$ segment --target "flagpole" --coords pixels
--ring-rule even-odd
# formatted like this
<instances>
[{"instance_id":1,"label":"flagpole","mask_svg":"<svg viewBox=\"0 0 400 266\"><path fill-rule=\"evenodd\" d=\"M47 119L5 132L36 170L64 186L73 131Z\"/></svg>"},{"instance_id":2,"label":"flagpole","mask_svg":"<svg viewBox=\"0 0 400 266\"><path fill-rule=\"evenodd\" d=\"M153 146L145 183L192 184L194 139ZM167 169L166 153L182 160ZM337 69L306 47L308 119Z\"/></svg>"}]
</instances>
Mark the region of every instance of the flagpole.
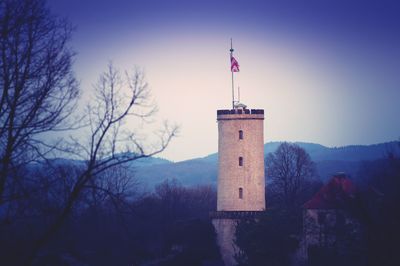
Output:
<instances>
[{"instance_id":1,"label":"flagpole","mask_svg":"<svg viewBox=\"0 0 400 266\"><path fill-rule=\"evenodd\" d=\"M233 73L232 69L231 67L232 81L232 109L234 109L234 71ZM231 37L231 42L230 57L230 58L232 62L233 51L234 51L232 43L232 39Z\"/></svg>"}]
</instances>

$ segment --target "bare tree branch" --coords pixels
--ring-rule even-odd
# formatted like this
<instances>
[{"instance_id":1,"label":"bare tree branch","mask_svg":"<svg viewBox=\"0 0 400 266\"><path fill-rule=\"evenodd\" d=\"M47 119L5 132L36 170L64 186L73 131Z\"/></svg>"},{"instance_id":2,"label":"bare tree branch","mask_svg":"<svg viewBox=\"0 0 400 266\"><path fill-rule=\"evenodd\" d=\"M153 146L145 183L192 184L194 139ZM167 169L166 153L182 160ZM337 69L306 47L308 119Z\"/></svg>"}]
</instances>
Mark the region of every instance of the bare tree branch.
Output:
<instances>
[{"instance_id":1,"label":"bare tree branch","mask_svg":"<svg viewBox=\"0 0 400 266\"><path fill-rule=\"evenodd\" d=\"M274 153L269 154L266 158L266 174L268 179L271 180L270 188L274 193L274 194L283 204L287 208L293 208L299 204L299 198L302 192L304 192L309 184L308 181L312 180L316 175L316 171L315 166L310 157L305 150L295 144L283 142Z\"/></svg>"},{"instance_id":2,"label":"bare tree branch","mask_svg":"<svg viewBox=\"0 0 400 266\"><path fill-rule=\"evenodd\" d=\"M146 145L135 137L136 133L122 130L123 126L127 119L133 119L132 114L141 117L147 117L154 113L155 107L149 104L151 99L147 84L144 80L144 75L136 69L132 76L126 75L125 80L121 78L119 71L109 64L107 71L101 74L95 88L95 100L86 109L90 135L87 142L83 142L76 138L74 140L76 149L81 149L80 155L87 154L85 167L74 180L71 190L63 207L54 222L37 243L31 258L31 262L37 253L60 228L72 211L78 200L87 188L96 189L107 193L109 186L101 186L100 177L109 170L132 161L153 156L165 150L179 129L175 126L171 126L166 123L158 136L160 141L155 145ZM127 88L130 95L123 94ZM96 198L96 193L91 195ZM122 149L128 147L127 151Z\"/></svg>"},{"instance_id":3,"label":"bare tree branch","mask_svg":"<svg viewBox=\"0 0 400 266\"><path fill-rule=\"evenodd\" d=\"M6 189L5 185L10 183L7 179L11 178L12 169L22 164L30 162L34 157L44 157L48 153L47 149L52 150L54 145L43 141L39 142L35 137L43 133L68 127L64 123L74 110L79 91L72 70L72 61L74 54L68 46L72 28L66 21L54 18L41 0L5 0L0 3L0 206Z\"/></svg>"}]
</instances>

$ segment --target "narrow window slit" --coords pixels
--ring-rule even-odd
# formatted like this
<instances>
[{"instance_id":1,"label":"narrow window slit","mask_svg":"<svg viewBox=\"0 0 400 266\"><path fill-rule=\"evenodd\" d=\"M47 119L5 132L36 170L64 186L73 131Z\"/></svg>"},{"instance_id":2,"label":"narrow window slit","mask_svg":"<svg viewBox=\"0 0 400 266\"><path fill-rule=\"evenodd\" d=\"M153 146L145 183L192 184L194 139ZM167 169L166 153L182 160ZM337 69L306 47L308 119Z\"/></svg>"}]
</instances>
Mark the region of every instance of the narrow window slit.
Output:
<instances>
[{"instance_id":1,"label":"narrow window slit","mask_svg":"<svg viewBox=\"0 0 400 266\"><path fill-rule=\"evenodd\" d=\"M239 199L243 199L243 188L239 188Z\"/></svg>"},{"instance_id":2,"label":"narrow window slit","mask_svg":"<svg viewBox=\"0 0 400 266\"><path fill-rule=\"evenodd\" d=\"M243 139L243 130L239 130L239 139Z\"/></svg>"}]
</instances>

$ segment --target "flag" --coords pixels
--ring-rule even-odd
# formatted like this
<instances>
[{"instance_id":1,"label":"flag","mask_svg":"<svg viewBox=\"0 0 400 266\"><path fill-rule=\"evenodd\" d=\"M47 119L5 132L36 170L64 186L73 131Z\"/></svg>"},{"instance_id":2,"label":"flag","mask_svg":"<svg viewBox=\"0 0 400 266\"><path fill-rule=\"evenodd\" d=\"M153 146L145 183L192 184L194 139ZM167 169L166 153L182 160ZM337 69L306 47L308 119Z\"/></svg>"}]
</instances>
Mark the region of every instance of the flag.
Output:
<instances>
[{"instance_id":1,"label":"flag","mask_svg":"<svg viewBox=\"0 0 400 266\"><path fill-rule=\"evenodd\" d=\"M239 72L239 65L236 59L232 56L231 57L231 72Z\"/></svg>"}]
</instances>

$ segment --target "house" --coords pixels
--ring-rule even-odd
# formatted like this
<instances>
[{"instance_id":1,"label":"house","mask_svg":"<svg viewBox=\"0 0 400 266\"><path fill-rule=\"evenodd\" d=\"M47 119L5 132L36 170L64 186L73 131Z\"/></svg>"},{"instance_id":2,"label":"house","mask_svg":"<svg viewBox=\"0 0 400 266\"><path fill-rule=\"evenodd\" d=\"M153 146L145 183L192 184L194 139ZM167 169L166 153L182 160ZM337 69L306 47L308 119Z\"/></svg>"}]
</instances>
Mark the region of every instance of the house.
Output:
<instances>
[{"instance_id":1,"label":"house","mask_svg":"<svg viewBox=\"0 0 400 266\"><path fill-rule=\"evenodd\" d=\"M328 183L324 186L307 202L303 206L303 230L299 249L297 253L296 260L298 265L307 265L311 266L316 265L365 265L365 259L363 255L365 252L365 232L362 220L362 208L357 193L357 189L350 179L343 173L338 173L332 177Z\"/></svg>"}]
</instances>

